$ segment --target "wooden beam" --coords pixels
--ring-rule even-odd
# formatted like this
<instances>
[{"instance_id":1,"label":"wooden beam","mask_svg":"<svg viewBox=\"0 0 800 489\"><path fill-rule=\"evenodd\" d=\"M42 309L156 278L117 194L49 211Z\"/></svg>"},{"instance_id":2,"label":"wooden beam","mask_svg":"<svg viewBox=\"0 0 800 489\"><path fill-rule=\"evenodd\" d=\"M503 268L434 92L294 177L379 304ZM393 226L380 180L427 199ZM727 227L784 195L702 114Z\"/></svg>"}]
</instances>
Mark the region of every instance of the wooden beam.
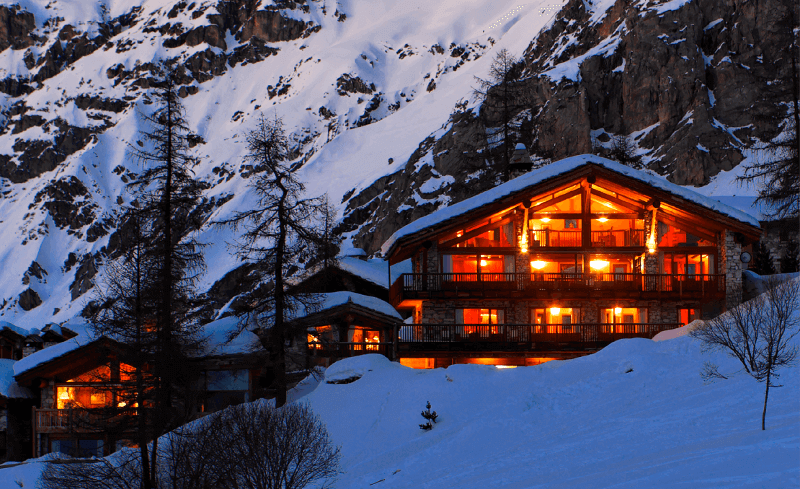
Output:
<instances>
[{"instance_id":1,"label":"wooden beam","mask_svg":"<svg viewBox=\"0 0 800 489\"><path fill-rule=\"evenodd\" d=\"M534 213L539 210L559 203L577 196L581 195L582 190L579 188L572 191L544 202L542 202L534 206L530 207L529 213Z\"/></svg>"},{"instance_id":2,"label":"wooden beam","mask_svg":"<svg viewBox=\"0 0 800 489\"><path fill-rule=\"evenodd\" d=\"M480 235L487 231L491 230L512 222L513 218L508 216L507 218L491 223L485 225L465 233L463 235L444 242L439 245L439 249L449 248L454 245Z\"/></svg>"},{"instance_id":3,"label":"wooden beam","mask_svg":"<svg viewBox=\"0 0 800 489\"><path fill-rule=\"evenodd\" d=\"M602 189L593 188L597 197L608 201L616 204L626 209L630 210L634 212L640 212L644 210L644 205L640 205L627 202L603 192Z\"/></svg>"}]
</instances>

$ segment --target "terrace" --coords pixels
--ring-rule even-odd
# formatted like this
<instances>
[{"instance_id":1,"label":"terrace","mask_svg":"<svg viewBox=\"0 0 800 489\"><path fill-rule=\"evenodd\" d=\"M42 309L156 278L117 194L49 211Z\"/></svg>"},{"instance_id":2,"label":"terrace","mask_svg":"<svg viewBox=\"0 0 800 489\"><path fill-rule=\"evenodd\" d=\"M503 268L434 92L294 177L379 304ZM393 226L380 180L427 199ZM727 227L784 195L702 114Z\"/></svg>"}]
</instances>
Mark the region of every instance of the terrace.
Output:
<instances>
[{"instance_id":1,"label":"terrace","mask_svg":"<svg viewBox=\"0 0 800 489\"><path fill-rule=\"evenodd\" d=\"M725 298L725 276L721 274L652 274L630 273L414 273L401 275L390 288L391 303L399 304L403 301L433 298L490 298L543 299L552 298L557 294L557 298L590 298L611 296L628 299L659 299L678 300L687 299L712 300Z\"/></svg>"}]
</instances>

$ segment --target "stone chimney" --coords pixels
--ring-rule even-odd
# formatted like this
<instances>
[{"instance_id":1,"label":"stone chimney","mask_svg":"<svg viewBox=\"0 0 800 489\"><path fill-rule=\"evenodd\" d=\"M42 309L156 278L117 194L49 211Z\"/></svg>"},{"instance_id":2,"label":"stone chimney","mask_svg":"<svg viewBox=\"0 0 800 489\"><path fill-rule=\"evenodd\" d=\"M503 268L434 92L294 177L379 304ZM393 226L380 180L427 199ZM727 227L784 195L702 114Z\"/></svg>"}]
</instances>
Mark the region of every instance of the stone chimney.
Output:
<instances>
[{"instance_id":1,"label":"stone chimney","mask_svg":"<svg viewBox=\"0 0 800 489\"><path fill-rule=\"evenodd\" d=\"M531 170L533 165L528 151L524 144L518 143L515 148L514 152L511 156L509 167L510 178L513 179Z\"/></svg>"}]
</instances>

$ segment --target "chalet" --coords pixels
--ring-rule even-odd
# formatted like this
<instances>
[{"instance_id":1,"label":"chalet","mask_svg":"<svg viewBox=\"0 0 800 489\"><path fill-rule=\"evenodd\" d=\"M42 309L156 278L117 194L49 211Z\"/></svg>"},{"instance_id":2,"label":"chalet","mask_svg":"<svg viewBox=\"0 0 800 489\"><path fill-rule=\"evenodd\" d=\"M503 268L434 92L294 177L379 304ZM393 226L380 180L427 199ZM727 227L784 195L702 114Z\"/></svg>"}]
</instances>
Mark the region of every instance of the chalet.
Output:
<instances>
[{"instance_id":1,"label":"chalet","mask_svg":"<svg viewBox=\"0 0 800 489\"><path fill-rule=\"evenodd\" d=\"M382 354L392 360L397 358L396 341L403 319L391 305L384 301L375 297L344 291L315 295L317 303L314 309L291 321L288 326L295 331L305 331L305 338L300 338L297 344L306 346L309 359L315 365L328 366L339 359L369 353Z\"/></svg>"},{"instance_id":2,"label":"chalet","mask_svg":"<svg viewBox=\"0 0 800 489\"><path fill-rule=\"evenodd\" d=\"M411 258L413 271L399 276L390 288L390 301L399 311L410 310L414 323L401 328L398 341L399 362L414 367L436 367L459 363L483 363L501 365L533 365L550 359L569 358L588 354L617 339L629 337L651 337L662 330L679 327L695 319L711 317L738 303L741 295L741 247L761 238L759 222L748 214L657 177L596 156L584 155L569 158L523 175L479 195L433 213L399 229L381 248L390 265Z\"/></svg>"},{"instance_id":3,"label":"chalet","mask_svg":"<svg viewBox=\"0 0 800 489\"><path fill-rule=\"evenodd\" d=\"M27 426L28 440L19 439L8 445L15 452L14 460L54 452L101 456L109 454L121 447L135 443L137 427L126 414L136 414L139 407L133 402L131 352L127 346L105 337L93 338L80 335L24 357L11 365L15 390L9 389L10 394L27 400L26 410L16 409L14 420L17 424ZM267 395L261 379L265 362L264 353L257 350L258 337L250 331L238 331L236 317L227 317L206 325L205 330L208 337L208 348L203 356L191 360L196 367L196 399L182 405L187 417L196 417L231 405L254 400ZM232 340L230 332L238 332Z\"/></svg>"}]
</instances>

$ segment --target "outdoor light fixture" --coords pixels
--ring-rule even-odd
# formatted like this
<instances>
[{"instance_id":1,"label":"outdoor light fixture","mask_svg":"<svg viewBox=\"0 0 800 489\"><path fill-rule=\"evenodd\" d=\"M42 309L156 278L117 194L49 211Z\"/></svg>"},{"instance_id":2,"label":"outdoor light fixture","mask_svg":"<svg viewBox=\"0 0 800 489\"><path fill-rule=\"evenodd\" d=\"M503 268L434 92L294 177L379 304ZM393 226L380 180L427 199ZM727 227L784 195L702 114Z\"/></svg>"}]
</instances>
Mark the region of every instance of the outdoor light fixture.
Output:
<instances>
[{"instance_id":1,"label":"outdoor light fixture","mask_svg":"<svg viewBox=\"0 0 800 489\"><path fill-rule=\"evenodd\" d=\"M530 263L533 268L539 270L543 269L547 264L547 262L541 260L537 260L535 261L531 261Z\"/></svg>"},{"instance_id":2,"label":"outdoor light fixture","mask_svg":"<svg viewBox=\"0 0 800 489\"><path fill-rule=\"evenodd\" d=\"M558 307L551 307L550 310L551 315L556 316L560 314L560 308Z\"/></svg>"},{"instance_id":3,"label":"outdoor light fixture","mask_svg":"<svg viewBox=\"0 0 800 489\"><path fill-rule=\"evenodd\" d=\"M601 269L606 267L609 265L609 261L603 260L591 260L590 263L590 268L595 269Z\"/></svg>"},{"instance_id":4,"label":"outdoor light fixture","mask_svg":"<svg viewBox=\"0 0 800 489\"><path fill-rule=\"evenodd\" d=\"M481 259L480 262L481 267L483 267L487 266L487 261L483 259Z\"/></svg>"},{"instance_id":5,"label":"outdoor light fixture","mask_svg":"<svg viewBox=\"0 0 800 489\"><path fill-rule=\"evenodd\" d=\"M59 399L62 400L69 400L70 398L69 393L65 390L60 393L59 394Z\"/></svg>"},{"instance_id":6,"label":"outdoor light fixture","mask_svg":"<svg viewBox=\"0 0 800 489\"><path fill-rule=\"evenodd\" d=\"M614 310L614 314L617 315L621 315L622 311L622 308L618 307L617 306Z\"/></svg>"},{"instance_id":7,"label":"outdoor light fixture","mask_svg":"<svg viewBox=\"0 0 800 489\"><path fill-rule=\"evenodd\" d=\"M608 218L604 217L601 217L597 219L599 222L604 223L608 221Z\"/></svg>"},{"instance_id":8,"label":"outdoor light fixture","mask_svg":"<svg viewBox=\"0 0 800 489\"><path fill-rule=\"evenodd\" d=\"M552 220L548 217L545 217L541 218L541 220L543 223L548 223Z\"/></svg>"}]
</instances>

